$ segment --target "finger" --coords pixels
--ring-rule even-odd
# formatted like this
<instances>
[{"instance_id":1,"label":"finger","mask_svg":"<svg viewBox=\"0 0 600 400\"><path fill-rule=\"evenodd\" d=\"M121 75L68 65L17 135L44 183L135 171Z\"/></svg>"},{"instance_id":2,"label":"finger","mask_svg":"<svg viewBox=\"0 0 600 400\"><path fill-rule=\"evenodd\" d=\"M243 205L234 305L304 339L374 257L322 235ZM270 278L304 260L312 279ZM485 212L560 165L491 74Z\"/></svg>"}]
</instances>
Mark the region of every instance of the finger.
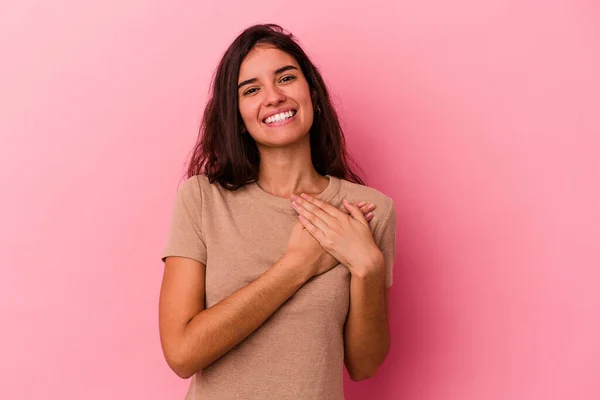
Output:
<instances>
[{"instance_id":1,"label":"finger","mask_svg":"<svg viewBox=\"0 0 600 400\"><path fill-rule=\"evenodd\" d=\"M361 222L365 224L368 222L363 214L358 207L349 202L344 199L343 203L346 208L354 218Z\"/></svg>"},{"instance_id":2,"label":"finger","mask_svg":"<svg viewBox=\"0 0 600 400\"><path fill-rule=\"evenodd\" d=\"M361 212L365 214L365 218L367 213L374 211L377 206L376 204L371 203L367 203L363 201L359 202L354 202L353 204L358 207L359 207ZM342 203L337 209L342 212L346 215L349 215L350 213L344 206ZM367 218L368 222L372 219L372 215L371 218Z\"/></svg>"},{"instance_id":3,"label":"finger","mask_svg":"<svg viewBox=\"0 0 600 400\"><path fill-rule=\"evenodd\" d=\"M363 214L367 214L369 212L373 211L376 207L376 205L371 203L367 203L362 206L358 206Z\"/></svg>"},{"instance_id":4,"label":"finger","mask_svg":"<svg viewBox=\"0 0 600 400\"><path fill-rule=\"evenodd\" d=\"M355 205L360 208L363 213L363 214L367 214L370 210L375 208L375 206L369 203L361 202L354 202ZM340 211L349 216L349 212L342 204L338 207L337 207Z\"/></svg>"},{"instance_id":5,"label":"finger","mask_svg":"<svg viewBox=\"0 0 600 400\"><path fill-rule=\"evenodd\" d=\"M321 230L316 227L312 222L301 215L299 215L299 220L300 222L304 227L317 241L321 242L321 239L323 239L325 235L324 234Z\"/></svg>"},{"instance_id":6,"label":"finger","mask_svg":"<svg viewBox=\"0 0 600 400\"><path fill-rule=\"evenodd\" d=\"M319 229L323 231L327 230L328 226L326 222L321 219L313 210L318 208L309 204L305 202L301 203L299 198L295 199L297 200L292 201L292 205L299 215L310 221L312 225ZM313 209L309 209L309 207Z\"/></svg>"},{"instance_id":7,"label":"finger","mask_svg":"<svg viewBox=\"0 0 600 400\"><path fill-rule=\"evenodd\" d=\"M359 202L354 202L355 206L360 207L360 209L363 214L367 214L368 212L372 212L377 206L372 203L367 203L363 201ZM308 204L304 203L304 207L308 210L312 212L320 218L326 222L333 222L331 221L327 221L327 216L319 211L317 208L311 208L311 202L308 202ZM350 214L343 204L336 209L346 215ZM301 203L303 199L294 195L290 197L294 201ZM314 203L321 202L320 200L316 199ZM329 203L322 202L324 205Z\"/></svg>"},{"instance_id":8,"label":"finger","mask_svg":"<svg viewBox=\"0 0 600 400\"><path fill-rule=\"evenodd\" d=\"M302 193L300 197L310 204L315 206L319 208L330 216L334 218L339 218L343 215L337 208L324 201L315 198L309 195ZM323 219L327 221L327 216L323 217L319 216Z\"/></svg>"},{"instance_id":9,"label":"finger","mask_svg":"<svg viewBox=\"0 0 600 400\"><path fill-rule=\"evenodd\" d=\"M349 213L343 205L343 204L339 206L338 209L342 212L346 214L350 214Z\"/></svg>"},{"instance_id":10,"label":"finger","mask_svg":"<svg viewBox=\"0 0 600 400\"><path fill-rule=\"evenodd\" d=\"M355 202L351 203L353 204L357 207L359 207L360 211L364 214L366 219L366 214L375 210L376 206L376 205L372 203L367 203L362 201L360 202ZM345 214L346 215L350 215L349 211L345 208L343 204L336 208ZM319 218L324 219L327 223L327 217L317 211L315 212L314 212ZM372 217L368 219L366 220L369 221L373 218Z\"/></svg>"},{"instance_id":11,"label":"finger","mask_svg":"<svg viewBox=\"0 0 600 400\"><path fill-rule=\"evenodd\" d=\"M311 196L306 196L312 198L312 200L308 200L307 198L299 197L295 196L295 199L293 196L294 201L308 211L320 219L326 224L331 227L335 226L336 221L334 217L328 212L323 209L322 206L335 210L336 215L346 215L333 206L328 203L319 200L319 204L317 204ZM320 225L317 225L320 228L325 228ZM313 220L313 224L316 224ZM310 219L307 215L306 217Z\"/></svg>"}]
</instances>

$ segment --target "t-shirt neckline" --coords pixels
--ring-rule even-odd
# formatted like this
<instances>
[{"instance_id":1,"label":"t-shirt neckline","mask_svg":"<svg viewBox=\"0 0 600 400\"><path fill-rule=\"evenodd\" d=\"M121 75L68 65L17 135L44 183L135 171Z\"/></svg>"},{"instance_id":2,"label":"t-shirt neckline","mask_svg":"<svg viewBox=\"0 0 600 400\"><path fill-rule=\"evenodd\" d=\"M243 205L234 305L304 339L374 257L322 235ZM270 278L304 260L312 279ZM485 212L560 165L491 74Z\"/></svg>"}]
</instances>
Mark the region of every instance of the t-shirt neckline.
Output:
<instances>
[{"instance_id":1,"label":"t-shirt neckline","mask_svg":"<svg viewBox=\"0 0 600 400\"><path fill-rule=\"evenodd\" d=\"M266 204L277 209L295 212L290 199L279 197L265 191L259 186L257 182L254 182L246 185L249 192L261 201ZM328 202L339 192L340 182L339 178L329 175L325 175L329 180L327 187L319 194L315 198Z\"/></svg>"}]
</instances>

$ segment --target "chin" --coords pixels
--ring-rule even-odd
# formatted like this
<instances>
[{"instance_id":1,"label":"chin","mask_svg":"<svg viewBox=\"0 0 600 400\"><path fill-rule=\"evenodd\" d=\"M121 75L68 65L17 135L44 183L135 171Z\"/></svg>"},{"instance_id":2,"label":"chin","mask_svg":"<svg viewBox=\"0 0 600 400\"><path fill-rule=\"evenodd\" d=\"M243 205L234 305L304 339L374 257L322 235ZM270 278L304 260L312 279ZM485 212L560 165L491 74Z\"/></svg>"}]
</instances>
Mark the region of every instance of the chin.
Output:
<instances>
[{"instance_id":1,"label":"chin","mask_svg":"<svg viewBox=\"0 0 600 400\"><path fill-rule=\"evenodd\" d=\"M283 133L275 136L272 132L261 136L260 140L254 140L259 144L268 147L286 147L291 145L296 144L302 141L308 137L308 133L303 134L293 133Z\"/></svg>"}]
</instances>

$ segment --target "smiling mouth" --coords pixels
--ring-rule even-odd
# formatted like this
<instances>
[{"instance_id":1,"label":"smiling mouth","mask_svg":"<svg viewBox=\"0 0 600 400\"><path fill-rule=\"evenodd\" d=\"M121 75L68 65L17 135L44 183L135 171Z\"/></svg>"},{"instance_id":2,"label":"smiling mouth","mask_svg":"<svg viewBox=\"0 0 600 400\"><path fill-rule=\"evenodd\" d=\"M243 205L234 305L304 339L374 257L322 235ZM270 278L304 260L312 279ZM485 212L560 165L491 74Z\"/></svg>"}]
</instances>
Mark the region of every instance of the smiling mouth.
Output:
<instances>
[{"instance_id":1,"label":"smiling mouth","mask_svg":"<svg viewBox=\"0 0 600 400\"><path fill-rule=\"evenodd\" d=\"M269 117L264 119L262 122L268 125L273 123L285 121L286 120L293 117L296 113L296 110L291 110L289 111L277 114L270 116Z\"/></svg>"}]
</instances>

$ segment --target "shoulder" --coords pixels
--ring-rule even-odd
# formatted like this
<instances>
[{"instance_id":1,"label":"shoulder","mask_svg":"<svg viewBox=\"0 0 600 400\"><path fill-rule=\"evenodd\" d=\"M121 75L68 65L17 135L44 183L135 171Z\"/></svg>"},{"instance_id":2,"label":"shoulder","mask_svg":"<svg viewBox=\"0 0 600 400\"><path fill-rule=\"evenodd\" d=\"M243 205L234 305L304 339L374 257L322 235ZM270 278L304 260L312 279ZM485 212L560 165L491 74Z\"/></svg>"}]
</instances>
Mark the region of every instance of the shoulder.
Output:
<instances>
[{"instance_id":1,"label":"shoulder","mask_svg":"<svg viewBox=\"0 0 600 400\"><path fill-rule=\"evenodd\" d=\"M179 186L179 197L182 197L187 200L204 204L210 207L216 206L227 203L233 198L238 198L245 195L247 191L242 190L232 191L225 188L217 181L210 182L208 175L198 174L190 177L184 181Z\"/></svg>"},{"instance_id":2,"label":"shoulder","mask_svg":"<svg viewBox=\"0 0 600 400\"><path fill-rule=\"evenodd\" d=\"M341 183L339 193L341 197L346 199L351 202L358 202L362 201L375 204L376 208L374 212L374 217L370 223L376 241L380 241L385 232L390 232L395 230L396 220L396 212L394 202L391 197L376 189L371 187L351 182L344 179L340 179Z\"/></svg>"},{"instance_id":3,"label":"shoulder","mask_svg":"<svg viewBox=\"0 0 600 400\"><path fill-rule=\"evenodd\" d=\"M374 188L367 186L351 182L344 179L340 179L340 196L347 198L350 202L359 201L369 202L376 205L378 210L381 210L385 216L395 209L393 199L384 193Z\"/></svg>"},{"instance_id":4,"label":"shoulder","mask_svg":"<svg viewBox=\"0 0 600 400\"><path fill-rule=\"evenodd\" d=\"M200 175L195 175L188 178L179 185L178 191L181 195L195 197L200 197L203 192L211 185L206 175Z\"/></svg>"}]
</instances>

